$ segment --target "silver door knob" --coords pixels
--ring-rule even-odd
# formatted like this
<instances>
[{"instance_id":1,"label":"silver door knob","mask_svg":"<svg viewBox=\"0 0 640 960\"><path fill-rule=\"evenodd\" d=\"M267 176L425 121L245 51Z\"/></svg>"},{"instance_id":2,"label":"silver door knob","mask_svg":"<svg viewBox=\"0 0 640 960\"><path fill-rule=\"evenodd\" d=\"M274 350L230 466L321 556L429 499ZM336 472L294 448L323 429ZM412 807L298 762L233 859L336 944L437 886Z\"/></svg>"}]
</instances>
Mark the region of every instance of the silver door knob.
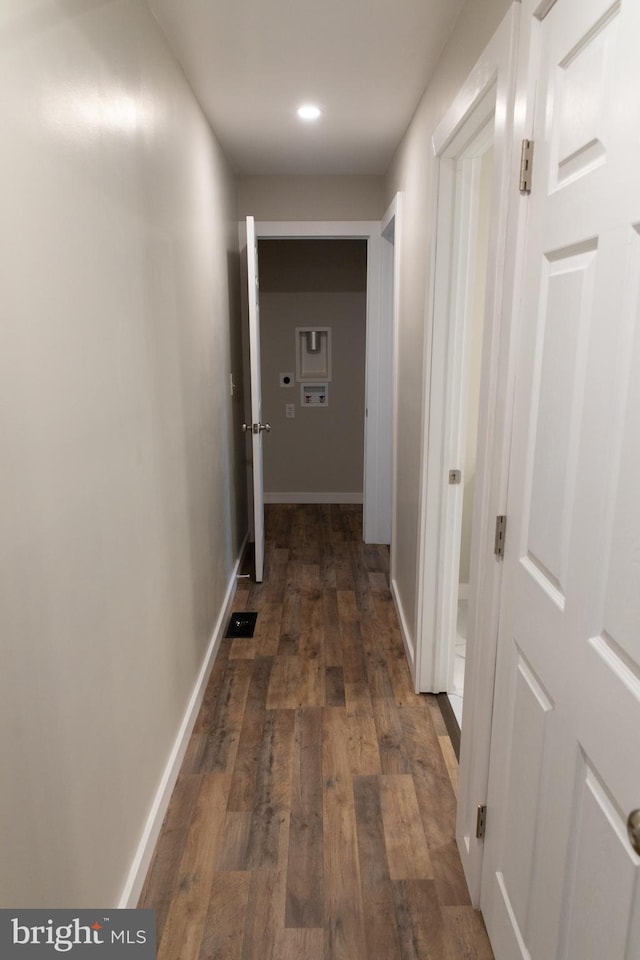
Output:
<instances>
[{"instance_id":1,"label":"silver door knob","mask_svg":"<svg viewBox=\"0 0 640 960\"><path fill-rule=\"evenodd\" d=\"M268 423L260 424L251 424L243 423L242 428L242 432L251 432L254 434L258 434L263 431L270 432L272 426Z\"/></svg>"},{"instance_id":2,"label":"silver door knob","mask_svg":"<svg viewBox=\"0 0 640 960\"><path fill-rule=\"evenodd\" d=\"M632 846L635 852L640 856L640 809L635 809L629 815L627 823L628 835Z\"/></svg>"}]
</instances>

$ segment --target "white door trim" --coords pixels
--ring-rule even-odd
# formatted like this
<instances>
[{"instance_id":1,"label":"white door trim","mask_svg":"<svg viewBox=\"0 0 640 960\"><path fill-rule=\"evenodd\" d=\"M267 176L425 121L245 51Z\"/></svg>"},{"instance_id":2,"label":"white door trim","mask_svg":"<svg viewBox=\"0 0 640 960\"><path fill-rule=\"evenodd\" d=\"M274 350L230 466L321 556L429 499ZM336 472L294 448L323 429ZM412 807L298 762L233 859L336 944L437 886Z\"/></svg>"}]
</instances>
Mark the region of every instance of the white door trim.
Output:
<instances>
[{"instance_id":1,"label":"white door trim","mask_svg":"<svg viewBox=\"0 0 640 960\"><path fill-rule=\"evenodd\" d=\"M453 638L456 632L456 620L464 485L449 485L446 481L447 470L463 468L469 351L469 337L474 287L480 174L483 154L494 143L496 90L493 84L443 155L439 209L439 238L452 232L451 257L446 243L442 262L442 243L436 256L436 281L449 279L447 293L450 298L449 306L439 311L447 323L434 322L433 341L433 356L445 355L445 366L432 372L432 397L442 398L442 417L439 402L432 404L431 411L435 416L430 429L430 441L442 456L429 456L427 489L440 487L439 519L439 554L435 565L437 594L432 605L435 614L433 680L434 688L440 691L449 691L453 672ZM453 201L457 212L454 220L453 210L448 201ZM471 132L473 137L470 145L466 145Z\"/></svg>"},{"instance_id":2,"label":"white door trim","mask_svg":"<svg viewBox=\"0 0 640 960\"><path fill-rule=\"evenodd\" d=\"M366 398L366 404L369 414L365 419L364 474L364 541L372 543L388 541L381 539L391 528L391 517L394 513L391 503L385 504L385 450L391 450L392 440L388 433L392 425L378 399L394 380L392 357L379 351L378 346L381 330L380 287L381 222L377 221L256 221L256 234L259 239L284 238L363 239L367 241Z\"/></svg>"},{"instance_id":3,"label":"white door trim","mask_svg":"<svg viewBox=\"0 0 640 960\"><path fill-rule=\"evenodd\" d=\"M391 505L389 537L380 541L391 543L391 580L393 584L395 573L395 540L397 453L397 373L400 277L402 221L402 195L397 192L381 221L381 288L380 295L381 311L385 314L382 319L383 343L387 350L380 358L382 372L383 388L380 404L386 417L383 432L386 443L381 452L388 464L388 472L385 476L381 499L382 504Z\"/></svg>"},{"instance_id":4,"label":"white door trim","mask_svg":"<svg viewBox=\"0 0 640 960\"><path fill-rule=\"evenodd\" d=\"M256 221L256 233L259 239L277 238L284 239L288 238L331 239L357 238L366 239L370 236L380 236L380 221Z\"/></svg>"},{"instance_id":5,"label":"white door trim","mask_svg":"<svg viewBox=\"0 0 640 960\"><path fill-rule=\"evenodd\" d=\"M435 132L432 141L439 171L434 184L435 197L441 197L442 180L453 175L447 151L469 118L495 87L493 183L485 307L485 318L472 545L469 609L469 633L472 639L467 652L458 809L457 839L473 904L479 904L483 845L475 839L476 808L486 800L501 572L500 565L493 558L493 523L506 499L511 402L510 326L505 304L509 304L514 265L511 251L514 235L508 218L509 204L518 197L516 160L512 150L513 95L519 2L513 4ZM439 592L437 560L440 554L443 479L445 466L442 445L447 383L436 379L446 360L446 338L438 334L449 293L450 265L441 248L450 241L451 223L440 208L434 230L425 363L424 423L429 425L423 440L421 468L421 496L417 615L417 690L440 692L435 674L437 654L434 638L434 604Z\"/></svg>"},{"instance_id":6,"label":"white door trim","mask_svg":"<svg viewBox=\"0 0 640 960\"><path fill-rule=\"evenodd\" d=\"M384 488L382 504L391 504L390 529L390 587L400 622L402 637L413 681L416 681L415 650L411 638L396 581L397 561L397 539L395 535L397 508L397 469L399 425L397 420L398 400L398 344L400 305L402 216L402 194L397 192L381 221L381 262L380 301L382 317L383 340L392 363L387 365L387 376L383 384L384 394L381 400L382 409L387 405L387 431L391 430L391 449L388 441L382 452L388 460L390 474L384 478L391 485Z\"/></svg>"},{"instance_id":7,"label":"white door trim","mask_svg":"<svg viewBox=\"0 0 640 960\"><path fill-rule=\"evenodd\" d=\"M261 366L260 353L260 331L258 285L257 237L255 233L255 222L253 217L247 216L246 220L247 240L247 266L249 335L250 399L251 418L244 427L252 423L253 429L248 430L251 444L254 552L254 572L256 583L263 581L265 545L264 522L263 442L261 429L256 433L256 424L261 424L262 418Z\"/></svg>"}]
</instances>

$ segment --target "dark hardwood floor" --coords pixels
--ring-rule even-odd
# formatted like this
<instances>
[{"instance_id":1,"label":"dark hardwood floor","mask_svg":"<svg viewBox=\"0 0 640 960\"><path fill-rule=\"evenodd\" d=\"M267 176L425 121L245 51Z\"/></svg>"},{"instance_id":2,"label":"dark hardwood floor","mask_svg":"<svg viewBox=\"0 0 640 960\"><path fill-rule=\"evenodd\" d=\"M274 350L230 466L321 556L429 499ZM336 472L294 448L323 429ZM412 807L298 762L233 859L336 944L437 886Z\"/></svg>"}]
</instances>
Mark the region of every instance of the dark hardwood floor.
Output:
<instances>
[{"instance_id":1,"label":"dark hardwood floor","mask_svg":"<svg viewBox=\"0 0 640 960\"><path fill-rule=\"evenodd\" d=\"M388 582L388 548L362 544L362 507L325 505L267 506L266 579L262 585L240 580L234 609L259 611L254 638L223 640L139 904L157 910L159 960L491 960L492 954L481 917L471 906L454 839L457 762L435 697L414 695Z\"/></svg>"}]
</instances>

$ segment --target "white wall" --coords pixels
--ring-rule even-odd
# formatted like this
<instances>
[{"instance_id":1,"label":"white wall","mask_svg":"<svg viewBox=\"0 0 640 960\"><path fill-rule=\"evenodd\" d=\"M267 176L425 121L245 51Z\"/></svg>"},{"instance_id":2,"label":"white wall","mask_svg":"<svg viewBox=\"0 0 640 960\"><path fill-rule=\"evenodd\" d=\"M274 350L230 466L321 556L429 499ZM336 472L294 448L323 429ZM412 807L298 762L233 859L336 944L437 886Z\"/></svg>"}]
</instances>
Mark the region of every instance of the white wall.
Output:
<instances>
[{"instance_id":1,"label":"white wall","mask_svg":"<svg viewBox=\"0 0 640 960\"><path fill-rule=\"evenodd\" d=\"M452 35L393 160L386 178L385 207L399 190L403 195L403 212L400 244L401 254L400 301L398 338L397 455L395 538L395 591L404 615L404 626L412 647L416 640L416 572L418 565L420 462L423 431L427 422L427 411L423 409L424 381L428 373L424 366L425 343L429 335L425 323L427 299L430 283L435 192L435 168L431 140L432 134L510 6L510 0L467 0Z\"/></svg>"},{"instance_id":2,"label":"white wall","mask_svg":"<svg viewBox=\"0 0 640 960\"><path fill-rule=\"evenodd\" d=\"M229 372L242 384L238 315L238 249L234 183L227 164L143 0L38 0L4 0L0 13L0 192L0 269L2 276L0 339L0 705L0 902L4 907L116 905L229 584L246 522L242 493L243 467L237 454L241 408L229 399Z\"/></svg>"}]
</instances>

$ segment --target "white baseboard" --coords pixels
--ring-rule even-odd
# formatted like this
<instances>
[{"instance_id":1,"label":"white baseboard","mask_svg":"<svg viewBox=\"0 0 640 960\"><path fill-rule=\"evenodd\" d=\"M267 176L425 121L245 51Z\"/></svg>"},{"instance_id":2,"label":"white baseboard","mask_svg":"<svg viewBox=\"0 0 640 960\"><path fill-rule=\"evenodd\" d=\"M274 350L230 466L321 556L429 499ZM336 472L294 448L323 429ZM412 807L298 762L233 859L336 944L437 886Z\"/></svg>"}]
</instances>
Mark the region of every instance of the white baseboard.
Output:
<instances>
[{"instance_id":1,"label":"white baseboard","mask_svg":"<svg viewBox=\"0 0 640 960\"><path fill-rule=\"evenodd\" d=\"M469 583L459 583L458 588L458 600L469 600Z\"/></svg>"},{"instance_id":2,"label":"white baseboard","mask_svg":"<svg viewBox=\"0 0 640 960\"><path fill-rule=\"evenodd\" d=\"M309 503L312 504L363 504L363 492L277 492L273 493L264 493L264 503L299 504Z\"/></svg>"},{"instance_id":3,"label":"white baseboard","mask_svg":"<svg viewBox=\"0 0 640 960\"><path fill-rule=\"evenodd\" d=\"M206 689L215 658L218 651L231 610L237 584L237 576L248 538L245 538L234 566L220 613L217 620L198 676L195 682L188 704L148 815L127 879L118 904L118 908L133 908L137 905L155 849L163 822L179 773L189 741Z\"/></svg>"},{"instance_id":4,"label":"white baseboard","mask_svg":"<svg viewBox=\"0 0 640 960\"><path fill-rule=\"evenodd\" d=\"M415 645L412 640L398 591L395 580L391 580L390 587L392 596L396 609L400 626L403 642L408 660L413 681L416 683L416 670Z\"/></svg>"}]
</instances>

